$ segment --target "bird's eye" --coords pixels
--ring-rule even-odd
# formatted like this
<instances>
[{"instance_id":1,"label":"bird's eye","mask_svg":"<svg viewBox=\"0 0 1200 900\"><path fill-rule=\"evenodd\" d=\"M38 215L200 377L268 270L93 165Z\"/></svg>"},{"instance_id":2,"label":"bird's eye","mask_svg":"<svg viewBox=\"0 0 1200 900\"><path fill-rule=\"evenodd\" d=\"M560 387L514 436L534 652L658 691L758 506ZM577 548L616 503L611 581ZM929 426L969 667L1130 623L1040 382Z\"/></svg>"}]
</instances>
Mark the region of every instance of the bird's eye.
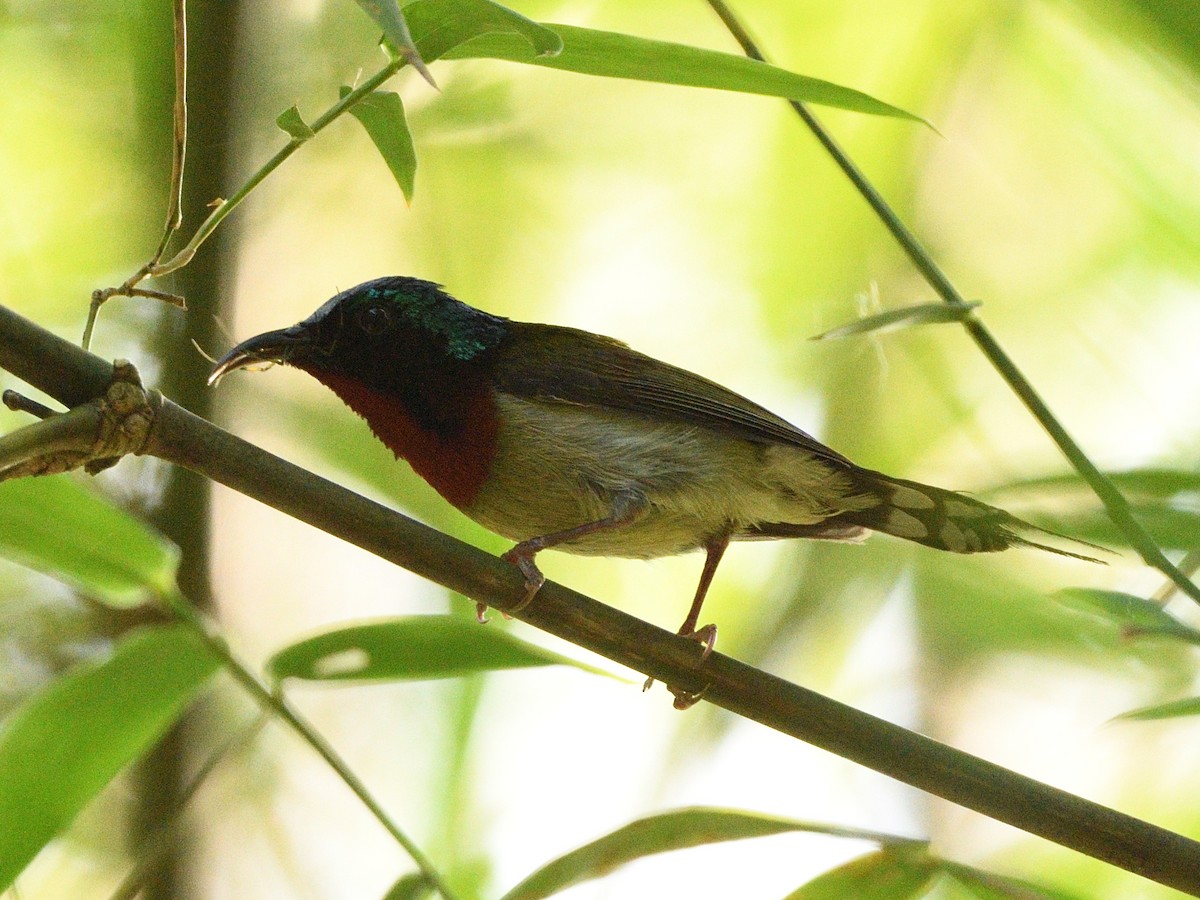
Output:
<instances>
[{"instance_id":1,"label":"bird's eye","mask_svg":"<svg viewBox=\"0 0 1200 900\"><path fill-rule=\"evenodd\" d=\"M381 306L374 305L366 307L359 311L356 317L356 323L361 330L370 335L377 335L387 331L391 323L391 316L390 311Z\"/></svg>"}]
</instances>

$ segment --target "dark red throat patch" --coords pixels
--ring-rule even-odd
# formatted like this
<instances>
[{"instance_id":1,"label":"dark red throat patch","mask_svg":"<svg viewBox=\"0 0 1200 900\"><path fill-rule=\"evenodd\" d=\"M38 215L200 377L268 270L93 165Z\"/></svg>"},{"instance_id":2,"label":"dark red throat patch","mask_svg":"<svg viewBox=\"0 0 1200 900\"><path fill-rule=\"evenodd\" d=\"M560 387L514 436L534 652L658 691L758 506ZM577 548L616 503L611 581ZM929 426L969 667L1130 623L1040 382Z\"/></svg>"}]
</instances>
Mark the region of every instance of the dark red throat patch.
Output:
<instances>
[{"instance_id":1,"label":"dark red throat patch","mask_svg":"<svg viewBox=\"0 0 1200 900\"><path fill-rule=\"evenodd\" d=\"M494 399L490 388L481 385L465 404L462 429L459 434L449 437L441 436L420 426L397 399L371 389L355 378L326 371L307 369L310 374L328 387L348 406L366 421L377 438L399 458L403 459L443 497L457 508L464 508L472 502L489 473L496 446L497 419Z\"/></svg>"}]
</instances>

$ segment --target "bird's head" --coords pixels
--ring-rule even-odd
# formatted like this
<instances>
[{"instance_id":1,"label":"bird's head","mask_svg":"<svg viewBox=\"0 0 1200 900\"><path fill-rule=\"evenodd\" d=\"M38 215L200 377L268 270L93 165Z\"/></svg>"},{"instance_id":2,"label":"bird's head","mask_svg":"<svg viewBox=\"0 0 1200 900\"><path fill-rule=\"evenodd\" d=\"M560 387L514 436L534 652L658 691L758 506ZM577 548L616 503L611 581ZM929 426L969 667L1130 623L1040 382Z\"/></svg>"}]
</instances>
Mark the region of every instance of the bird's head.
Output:
<instances>
[{"instance_id":1,"label":"bird's head","mask_svg":"<svg viewBox=\"0 0 1200 900\"><path fill-rule=\"evenodd\" d=\"M435 283L402 276L374 279L337 294L304 320L292 326L260 334L236 345L217 362L209 378L210 386L230 371L262 363L281 363L300 368L322 380L327 376L356 379L376 391L403 394L405 386L476 367L506 334L508 320L482 312L451 297Z\"/></svg>"}]
</instances>

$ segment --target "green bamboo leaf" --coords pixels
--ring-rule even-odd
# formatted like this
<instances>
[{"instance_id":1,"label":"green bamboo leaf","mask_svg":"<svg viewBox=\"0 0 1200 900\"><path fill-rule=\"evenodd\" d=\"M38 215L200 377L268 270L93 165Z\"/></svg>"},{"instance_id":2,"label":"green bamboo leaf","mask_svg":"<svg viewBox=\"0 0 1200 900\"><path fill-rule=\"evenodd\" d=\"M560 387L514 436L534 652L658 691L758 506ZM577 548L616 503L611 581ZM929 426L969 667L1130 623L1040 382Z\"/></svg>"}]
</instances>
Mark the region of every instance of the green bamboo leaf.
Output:
<instances>
[{"instance_id":1,"label":"green bamboo leaf","mask_svg":"<svg viewBox=\"0 0 1200 900\"><path fill-rule=\"evenodd\" d=\"M276 120L277 126L295 140L305 141L315 136L315 132L303 119L297 107L293 105L278 116Z\"/></svg>"},{"instance_id":2,"label":"green bamboo leaf","mask_svg":"<svg viewBox=\"0 0 1200 900\"><path fill-rule=\"evenodd\" d=\"M356 0L359 6L373 19L383 32L385 40L395 52L407 60L432 87L437 87L411 35L408 23L396 0Z\"/></svg>"},{"instance_id":3,"label":"green bamboo leaf","mask_svg":"<svg viewBox=\"0 0 1200 900\"><path fill-rule=\"evenodd\" d=\"M1167 499L1188 492L1200 492L1200 473L1188 470L1150 467L1104 473L1106 478L1127 495L1139 494L1149 498ZM1001 490L1047 489L1070 489L1091 493L1091 487L1077 474L1072 472L1026 479L1005 484Z\"/></svg>"},{"instance_id":4,"label":"green bamboo leaf","mask_svg":"<svg viewBox=\"0 0 1200 900\"><path fill-rule=\"evenodd\" d=\"M562 52L554 56L539 56L530 52L526 42L508 34L489 34L478 36L442 54L449 59L493 58L591 75L732 91L793 99L865 113L925 122L922 118L853 89L788 71L744 56L610 32L557 24L548 24L563 40Z\"/></svg>"},{"instance_id":5,"label":"green bamboo leaf","mask_svg":"<svg viewBox=\"0 0 1200 900\"><path fill-rule=\"evenodd\" d=\"M887 834L800 821L730 809L697 807L671 811L635 821L599 839L554 860L532 874L505 895L501 900L538 900L585 881L606 875L621 866L646 856L718 842L765 836L796 831L860 839L906 846L921 843Z\"/></svg>"},{"instance_id":6,"label":"green bamboo leaf","mask_svg":"<svg viewBox=\"0 0 1200 900\"><path fill-rule=\"evenodd\" d=\"M348 110L363 126L398 183L407 202L411 203L414 191L417 160L411 133L407 121L402 101L398 94L388 91L374 91ZM352 91L344 85L339 92L343 98Z\"/></svg>"},{"instance_id":7,"label":"green bamboo leaf","mask_svg":"<svg viewBox=\"0 0 1200 900\"><path fill-rule=\"evenodd\" d=\"M1132 710L1115 717L1113 721L1143 721L1200 715L1200 697L1183 699L1166 703L1144 707Z\"/></svg>"},{"instance_id":8,"label":"green bamboo leaf","mask_svg":"<svg viewBox=\"0 0 1200 900\"><path fill-rule=\"evenodd\" d=\"M404 7L404 12L416 44L425 60L430 61L443 57L451 50L466 41L484 34L501 33L510 35L516 44L539 58L555 55L562 50L563 41L554 30L490 0L419 0Z\"/></svg>"},{"instance_id":9,"label":"green bamboo leaf","mask_svg":"<svg viewBox=\"0 0 1200 900\"><path fill-rule=\"evenodd\" d=\"M1079 900L1079 895L1070 894L1020 879L1000 875L968 866L939 859L939 868L981 900Z\"/></svg>"},{"instance_id":10,"label":"green bamboo leaf","mask_svg":"<svg viewBox=\"0 0 1200 900\"><path fill-rule=\"evenodd\" d=\"M33 696L8 717L0 734L0 841L0 892L5 890L45 844L69 825L78 812L125 766L144 752L170 725L219 666L200 638L182 625L142 630L123 640L106 661L78 666Z\"/></svg>"},{"instance_id":11,"label":"green bamboo leaf","mask_svg":"<svg viewBox=\"0 0 1200 900\"><path fill-rule=\"evenodd\" d=\"M970 317L973 310L982 304L976 302L961 304L948 304L939 302L918 305L892 310L862 318L851 323L827 331L810 338L814 340L825 340L836 339L873 332L886 332L930 324L961 322Z\"/></svg>"},{"instance_id":12,"label":"green bamboo leaf","mask_svg":"<svg viewBox=\"0 0 1200 900\"><path fill-rule=\"evenodd\" d=\"M384 896L382 900L426 900L434 895L434 887L422 873L409 873L398 879Z\"/></svg>"},{"instance_id":13,"label":"green bamboo leaf","mask_svg":"<svg viewBox=\"0 0 1200 900\"><path fill-rule=\"evenodd\" d=\"M1151 630L1156 634L1193 635L1198 633L1167 613L1160 604L1144 598L1118 591L1087 588L1066 588L1051 594L1052 598L1066 606L1089 613L1097 613L1124 628L1140 632Z\"/></svg>"},{"instance_id":14,"label":"green bamboo leaf","mask_svg":"<svg viewBox=\"0 0 1200 900\"><path fill-rule=\"evenodd\" d=\"M855 859L812 880L787 896L786 900L904 900L924 897L938 870L937 863L929 857L924 845L888 847Z\"/></svg>"},{"instance_id":15,"label":"green bamboo leaf","mask_svg":"<svg viewBox=\"0 0 1200 900\"><path fill-rule=\"evenodd\" d=\"M523 641L499 629L488 628L456 616L427 615L395 618L345 627L316 635L279 650L268 662L268 671L274 680L293 678L328 681L367 681L454 678L474 672L551 665L570 665L597 674L608 674L599 669Z\"/></svg>"},{"instance_id":16,"label":"green bamboo leaf","mask_svg":"<svg viewBox=\"0 0 1200 900\"><path fill-rule=\"evenodd\" d=\"M1165 550L1200 551L1200 510L1186 508L1173 502L1132 502L1129 510L1158 546ZM1075 508L1054 515L1053 520L1043 523L1053 531L1112 550L1130 547L1129 539L1113 523L1104 510L1096 505L1094 496L1079 497L1090 505L1086 508Z\"/></svg>"},{"instance_id":17,"label":"green bamboo leaf","mask_svg":"<svg viewBox=\"0 0 1200 900\"><path fill-rule=\"evenodd\" d=\"M151 596L167 592L173 587L178 560L178 549L166 539L68 475L17 479L0 483L0 554L63 580L113 606L124 607L140 604Z\"/></svg>"}]
</instances>

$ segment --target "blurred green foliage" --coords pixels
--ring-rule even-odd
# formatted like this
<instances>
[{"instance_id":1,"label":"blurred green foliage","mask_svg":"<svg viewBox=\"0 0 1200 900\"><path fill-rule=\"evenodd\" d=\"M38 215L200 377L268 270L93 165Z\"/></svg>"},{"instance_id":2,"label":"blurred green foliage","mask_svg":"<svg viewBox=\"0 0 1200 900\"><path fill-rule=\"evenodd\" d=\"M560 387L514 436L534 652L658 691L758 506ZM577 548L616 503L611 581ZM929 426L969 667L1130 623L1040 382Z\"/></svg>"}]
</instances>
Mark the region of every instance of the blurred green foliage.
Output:
<instances>
[{"instance_id":1,"label":"blurred green foliage","mask_svg":"<svg viewBox=\"0 0 1200 900\"><path fill-rule=\"evenodd\" d=\"M986 491L1053 528L1108 543L1115 536L1045 438L953 324L811 344L807 338L862 317L934 300L861 201L779 100L572 75L495 60L436 62L437 93L407 72L395 80L421 164L411 209L356 123L344 118L307 145L225 224L240 240L234 336L297 320L338 289L387 272L426 276L492 312L606 332L757 398L865 465L959 489ZM1200 21L1186 0L1002 3L934 1L842 4L748 0L735 6L781 67L860 90L932 120L939 130L832 110L819 114L922 238L1089 453L1133 494L1147 525L1168 549L1196 549L1196 330ZM1101 569L1018 551L995 559L959 559L877 537L864 546L734 547L706 610L721 626L721 649L970 750L1189 834L1200 830L1186 718L1098 727L1116 714L1190 695L1196 658L1183 642L1128 635L1114 610L1083 613L1048 598L1075 585L1145 597L1162 586L1126 555ZM610 681L550 668L445 683L305 693L308 711L424 838L464 896L493 896L545 862L662 805L714 802L930 837L939 855L1098 897L1173 895L1038 841L994 835L954 810L820 756L795 758L703 704L683 717ZM101 1L79 10L40 0L0 5L0 174L0 301L73 336L80 332L90 290L124 280L152 251L165 199L171 41L168 3ZM249 877L261 895L319 883L320 896L383 895L405 866L352 804L324 803L327 782L298 768L290 745L268 733L258 756L220 769L187 823L204 837L198 881L216 893ZM349 618L468 607L230 500L219 507L216 575L230 641L268 653ZM325 110L343 85L382 66L377 27L351 3L311 0L256 9L237 34L243 60L229 193L286 140L274 123L282 110ZM241 433L497 552L505 546L458 515L372 441L364 425L294 372L225 387L226 422ZM645 862L596 885L635 896L658 871L691 896L727 896L752 867L763 896L778 896L826 868L826 884L896 862L884 851L838 869L847 851L825 846L800 852L746 849L738 860L656 870ZM699 561L641 563L547 559L548 574L666 625L681 614ZM529 18L735 52L705 4L612 2L589 8L532 0L517 9ZM127 863L120 849L79 840L77 828L22 879L22 897L98 896ZM157 319L185 315L147 301L118 300L106 306L94 347L155 370L142 345ZM159 477L153 462L127 460L99 481L120 502L152 505ZM0 568L0 602L59 623L70 598L19 606L29 581ZM6 659L60 658L14 628L0 635ZM171 553L138 537L148 554L132 579L166 577ZM81 568L69 582L101 599L134 595ZM48 566L66 578L85 557L66 539L52 547L70 559ZM1195 610L1176 599L1167 611L1195 626ZM59 692L99 669L83 668L55 683ZM53 523L64 537L85 499Z\"/></svg>"}]
</instances>

